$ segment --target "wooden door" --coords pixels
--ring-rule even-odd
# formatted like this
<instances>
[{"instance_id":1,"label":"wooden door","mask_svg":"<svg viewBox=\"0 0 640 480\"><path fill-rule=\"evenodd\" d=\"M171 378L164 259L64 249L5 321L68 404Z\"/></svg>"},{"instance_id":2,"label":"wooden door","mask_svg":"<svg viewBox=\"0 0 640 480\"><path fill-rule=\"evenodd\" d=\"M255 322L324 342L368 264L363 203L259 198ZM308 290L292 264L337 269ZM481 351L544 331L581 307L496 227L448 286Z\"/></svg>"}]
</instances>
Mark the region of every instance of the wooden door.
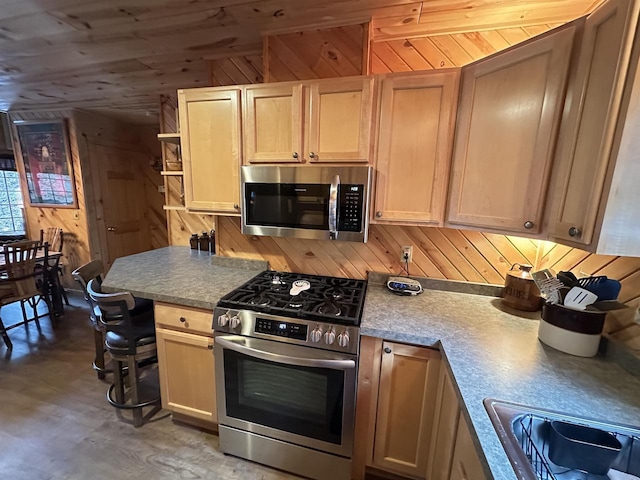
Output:
<instances>
[{"instance_id":1,"label":"wooden door","mask_svg":"<svg viewBox=\"0 0 640 480\"><path fill-rule=\"evenodd\" d=\"M240 89L210 89L178 90L179 113L181 132L181 144L184 175L185 205L189 210L231 214L239 214L240 194L240 184L239 173L241 153L240 126Z\"/></svg>"},{"instance_id":2,"label":"wooden door","mask_svg":"<svg viewBox=\"0 0 640 480\"><path fill-rule=\"evenodd\" d=\"M506 231L513 233L538 233L541 229L545 197L558 127L562 112L569 60L576 26L570 25L463 68L447 219L447 223L452 226L462 225Z\"/></svg>"},{"instance_id":3,"label":"wooden door","mask_svg":"<svg viewBox=\"0 0 640 480\"><path fill-rule=\"evenodd\" d=\"M311 162L370 162L373 91L374 81L372 77L358 77L356 78L338 79L327 82L313 83L309 85L308 105L306 109L305 136L305 157Z\"/></svg>"},{"instance_id":4,"label":"wooden door","mask_svg":"<svg viewBox=\"0 0 640 480\"><path fill-rule=\"evenodd\" d=\"M406 474L421 478L426 476L438 384L440 364L440 353L436 350L384 342L381 365L377 414L373 455L373 466L394 472Z\"/></svg>"},{"instance_id":5,"label":"wooden door","mask_svg":"<svg viewBox=\"0 0 640 480\"><path fill-rule=\"evenodd\" d=\"M627 71L631 45L637 23L638 7L632 8L633 2L629 0L607 0L587 18L578 60L575 80L569 88L571 101L567 120L563 123L557 159L559 179L554 198L554 205L550 221L550 230L553 237L587 245L591 243L610 158L615 128L619 113L623 89Z\"/></svg>"},{"instance_id":6,"label":"wooden door","mask_svg":"<svg viewBox=\"0 0 640 480\"><path fill-rule=\"evenodd\" d=\"M434 423L433 438L429 455L429 473L427 478L434 480L439 479L447 479L450 475L460 414L460 409L458 400L454 385L446 368L443 365L440 370L440 376L438 390L438 396L436 404L436 418Z\"/></svg>"},{"instance_id":7,"label":"wooden door","mask_svg":"<svg viewBox=\"0 0 640 480\"><path fill-rule=\"evenodd\" d=\"M389 75L383 78L376 164L376 178L375 219L381 221L387 220L396 223L420 223L438 225L443 223L451 157L457 101L459 70L449 70L412 74Z\"/></svg>"},{"instance_id":8,"label":"wooden door","mask_svg":"<svg viewBox=\"0 0 640 480\"><path fill-rule=\"evenodd\" d=\"M100 255L107 271L115 259L148 250L152 248L147 215L148 205L143 186L143 167L149 160L145 154L127 149L103 145L89 144L89 153L93 169L97 175L93 184L98 230L97 235L100 241Z\"/></svg>"},{"instance_id":9,"label":"wooden door","mask_svg":"<svg viewBox=\"0 0 640 480\"><path fill-rule=\"evenodd\" d=\"M468 425L465 419L461 418L458 424L455 447L453 458L451 474L449 480L485 480L486 478L483 472L483 468L475 448Z\"/></svg>"},{"instance_id":10,"label":"wooden door","mask_svg":"<svg viewBox=\"0 0 640 480\"><path fill-rule=\"evenodd\" d=\"M165 409L197 419L209 422L217 423L216 399L214 373L213 338L202 335L187 333L156 327L158 362L162 404Z\"/></svg>"},{"instance_id":11,"label":"wooden door","mask_svg":"<svg viewBox=\"0 0 640 480\"><path fill-rule=\"evenodd\" d=\"M287 84L279 85L275 84L250 86L244 88L244 105L243 128L245 147L244 163L295 163L303 161L302 142L302 84Z\"/></svg>"}]
</instances>

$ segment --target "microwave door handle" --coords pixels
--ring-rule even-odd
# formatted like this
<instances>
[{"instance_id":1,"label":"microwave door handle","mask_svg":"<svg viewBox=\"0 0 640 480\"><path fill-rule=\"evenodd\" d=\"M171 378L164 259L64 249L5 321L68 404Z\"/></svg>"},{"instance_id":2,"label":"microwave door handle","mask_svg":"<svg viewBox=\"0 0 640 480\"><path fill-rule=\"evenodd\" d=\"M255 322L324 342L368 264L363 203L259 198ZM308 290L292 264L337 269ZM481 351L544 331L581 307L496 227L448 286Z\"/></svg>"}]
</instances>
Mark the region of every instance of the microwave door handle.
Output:
<instances>
[{"instance_id":1,"label":"microwave door handle","mask_svg":"<svg viewBox=\"0 0 640 480\"><path fill-rule=\"evenodd\" d=\"M335 175L332 179L330 187L329 204L329 217L328 221L329 223L328 228L329 226L330 239L334 240L337 239L338 232L337 225L337 218L338 196L338 190L340 183L340 179L339 175Z\"/></svg>"},{"instance_id":2,"label":"microwave door handle","mask_svg":"<svg viewBox=\"0 0 640 480\"><path fill-rule=\"evenodd\" d=\"M328 368L336 370L346 370L355 368L355 361L348 359L341 360L302 358L284 355L261 350L246 346L222 337L216 337L214 343L224 348L248 355L252 357L289 365L322 368Z\"/></svg>"}]
</instances>

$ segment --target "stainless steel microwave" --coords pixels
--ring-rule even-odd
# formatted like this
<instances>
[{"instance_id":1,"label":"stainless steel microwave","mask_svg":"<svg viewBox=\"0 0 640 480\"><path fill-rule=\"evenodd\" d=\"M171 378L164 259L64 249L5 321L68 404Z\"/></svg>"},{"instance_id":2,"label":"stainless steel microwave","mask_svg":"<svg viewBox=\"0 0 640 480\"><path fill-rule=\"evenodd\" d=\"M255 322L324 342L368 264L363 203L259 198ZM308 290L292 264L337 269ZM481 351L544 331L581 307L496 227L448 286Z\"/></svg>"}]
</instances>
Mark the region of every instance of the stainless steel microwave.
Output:
<instances>
[{"instance_id":1,"label":"stainless steel microwave","mask_svg":"<svg viewBox=\"0 0 640 480\"><path fill-rule=\"evenodd\" d=\"M369 202L371 183L371 167L363 166L346 167L336 166L243 166L241 171L242 205L242 230L244 234L303 238L308 239L335 240L366 242L368 234Z\"/></svg>"}]
</instances>

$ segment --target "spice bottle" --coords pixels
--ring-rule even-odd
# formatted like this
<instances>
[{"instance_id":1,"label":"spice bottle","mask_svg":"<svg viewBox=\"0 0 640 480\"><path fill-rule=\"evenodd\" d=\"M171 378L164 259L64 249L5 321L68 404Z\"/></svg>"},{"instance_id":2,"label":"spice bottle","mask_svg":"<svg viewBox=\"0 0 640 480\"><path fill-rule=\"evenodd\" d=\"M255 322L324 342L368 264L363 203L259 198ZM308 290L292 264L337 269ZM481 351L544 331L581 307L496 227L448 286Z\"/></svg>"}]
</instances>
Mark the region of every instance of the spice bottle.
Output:
<instances>
[{"instance_id":1,"label":"spice bottle","mask_svg":"<svg viewBox=\"0 0 640 480\"><path fill-rule=\"evenodd\" d=\"M207 232L203 232L199 238L199 248L200 252L205 252L210 253L210 246L209 242L210 238L208 233Z\"/></svg>"},{"instance_id":2,"label":"spice bottle","mask_svg":"<svg viewBox=\"0 0 640 480\"><path fill-rule=\"evenodd\" d=\"M199 234L196 233L192 234L189 241L190 243L190 248L194 250L198 250L199 244L198 235Z\"/></svg>"}]
</instances>

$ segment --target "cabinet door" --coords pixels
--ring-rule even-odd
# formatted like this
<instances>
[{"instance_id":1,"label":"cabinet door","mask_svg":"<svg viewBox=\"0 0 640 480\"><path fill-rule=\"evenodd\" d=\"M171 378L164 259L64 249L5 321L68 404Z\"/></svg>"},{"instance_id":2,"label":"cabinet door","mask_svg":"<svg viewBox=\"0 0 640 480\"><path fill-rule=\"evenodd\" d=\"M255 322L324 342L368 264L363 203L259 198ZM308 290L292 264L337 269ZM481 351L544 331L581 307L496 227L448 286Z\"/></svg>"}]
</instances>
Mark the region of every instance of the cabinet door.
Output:
<instances>
[{"instance_id":1,"label":"cabinet door","mask_svg":"<svg viewBox=\"0 0 640 480\"><path fill-rule=\"evenodd\" d=\"M156 328L157 348L162 405L165 409L191 417L209 422L217 423L217 417L214 370L213 338L205 336L175 331L162 328Z\"/></svg>"},{"instance_id":2,"label":"cabinet door","mask_svg":"<svg viewBox=\"0 0 640 480\"><path fill-rule=\"evenodd\" d=\"M434 224L443 224L449 174L459 77L458 71L423 73L418 75L397 75L385 77L382 81L382 89L376 166L377 172L376 179L375 218L382 221Z\"/></svg>"},{"instance_id":3,"label":"cabinet door","mask_svg":"<svg viewBox=\"0 0 640 480\"><path fill-rule=\"evenodd\" d=\"M438 396L436 406L436 417L434 425L433 439L429 456L429 474L427 478L435 480L438 479L447 479L450 475L458 425L460 416L460 410L457 396L451 379L446 369L443 365L440 372L440 380L438 390Z\"/></svg>"},{"instance_id":4,"label":"cabinet door","mask_svg":"<svg viewBox=\"0 0 640 480\"><path fill-rule=\"evenodd\" d=\"M559 178L550 225L551 235L559 239L569 240L586 245L591 243L608 167L627 69L632 37L637 23L637 10L632 12L632 2L628 0L607 0L587 18L577 66L575 81L570 87L570 111L563 125L558 152Z\"/></svg>"},{"instance_id":5,"label":"cabinet door","mask_svg":"<svg viewBox=\"0 0 640 480\"><path fill-rule=\"evenodd\" d=\"M567 73L575 26L571 25L471 65L463 69L447 220L450 225L465 225L511 232L536 233L540 231L545 197L556 135L562 111Z\"/></svg>"},{"instance_id":6,"label":"cabinet door","mask_svg":"<svg viewBox=\"0 0 640 480\"><path fill-rule=\"evenodd\" d=\"M240 187L239 174L241 149L240 132L240 90L236 89L223 90L205 89L179 90L178 95L184 175L185 205L189 210L234 214L239 214L239 191Z\"/></svg>"},{"instance_id":7,"label":"cabinet door","mask_svg":"<svg viewBox=\"0 0 640 480\"><path fill-rule=\"evenodd\" d=\"M373 466L379 468L422 478L426 476L437 391L440 365L440 353L436 350L384 342L380 374L378 403L373 458Z\"/></svg>"},{"instance_id":8,"label":"cabinet door","mask_svg":"<svg viewBox=\"0 0 640 480\"><path fill-rule=\"evenodd\" d=\"M469 428L465 419L461 418L458 425L453 461L450 480L485 480L486 478L483 472L483 468L475 449Z\"/></svg>"},{"instance_id":9,"label":"cabinet door","mask_svg":"<svg viewBox=\"0 0 640 480\"><path fill-rule=\"evenodd\" d=\"M299 162L303 161L302 146L302 84L286 84L282 85L247 86L244 91L245 101L244 119L243 123L245 139L245 150L244 163L266 163Z\"/></svg>"},{"instance_id":10,"label":"cabinet door","mask_svg":"<svg viewBox=\"0 0 640 480\"><path fill-rule=\"evenodd\" d=\"M373 77L359 77L352 79L344 79L309 85L308 107L306 111L305 138L305 155L312 162L368 162L370 158L373 91Z\"/></svg>"}]
</instances>

